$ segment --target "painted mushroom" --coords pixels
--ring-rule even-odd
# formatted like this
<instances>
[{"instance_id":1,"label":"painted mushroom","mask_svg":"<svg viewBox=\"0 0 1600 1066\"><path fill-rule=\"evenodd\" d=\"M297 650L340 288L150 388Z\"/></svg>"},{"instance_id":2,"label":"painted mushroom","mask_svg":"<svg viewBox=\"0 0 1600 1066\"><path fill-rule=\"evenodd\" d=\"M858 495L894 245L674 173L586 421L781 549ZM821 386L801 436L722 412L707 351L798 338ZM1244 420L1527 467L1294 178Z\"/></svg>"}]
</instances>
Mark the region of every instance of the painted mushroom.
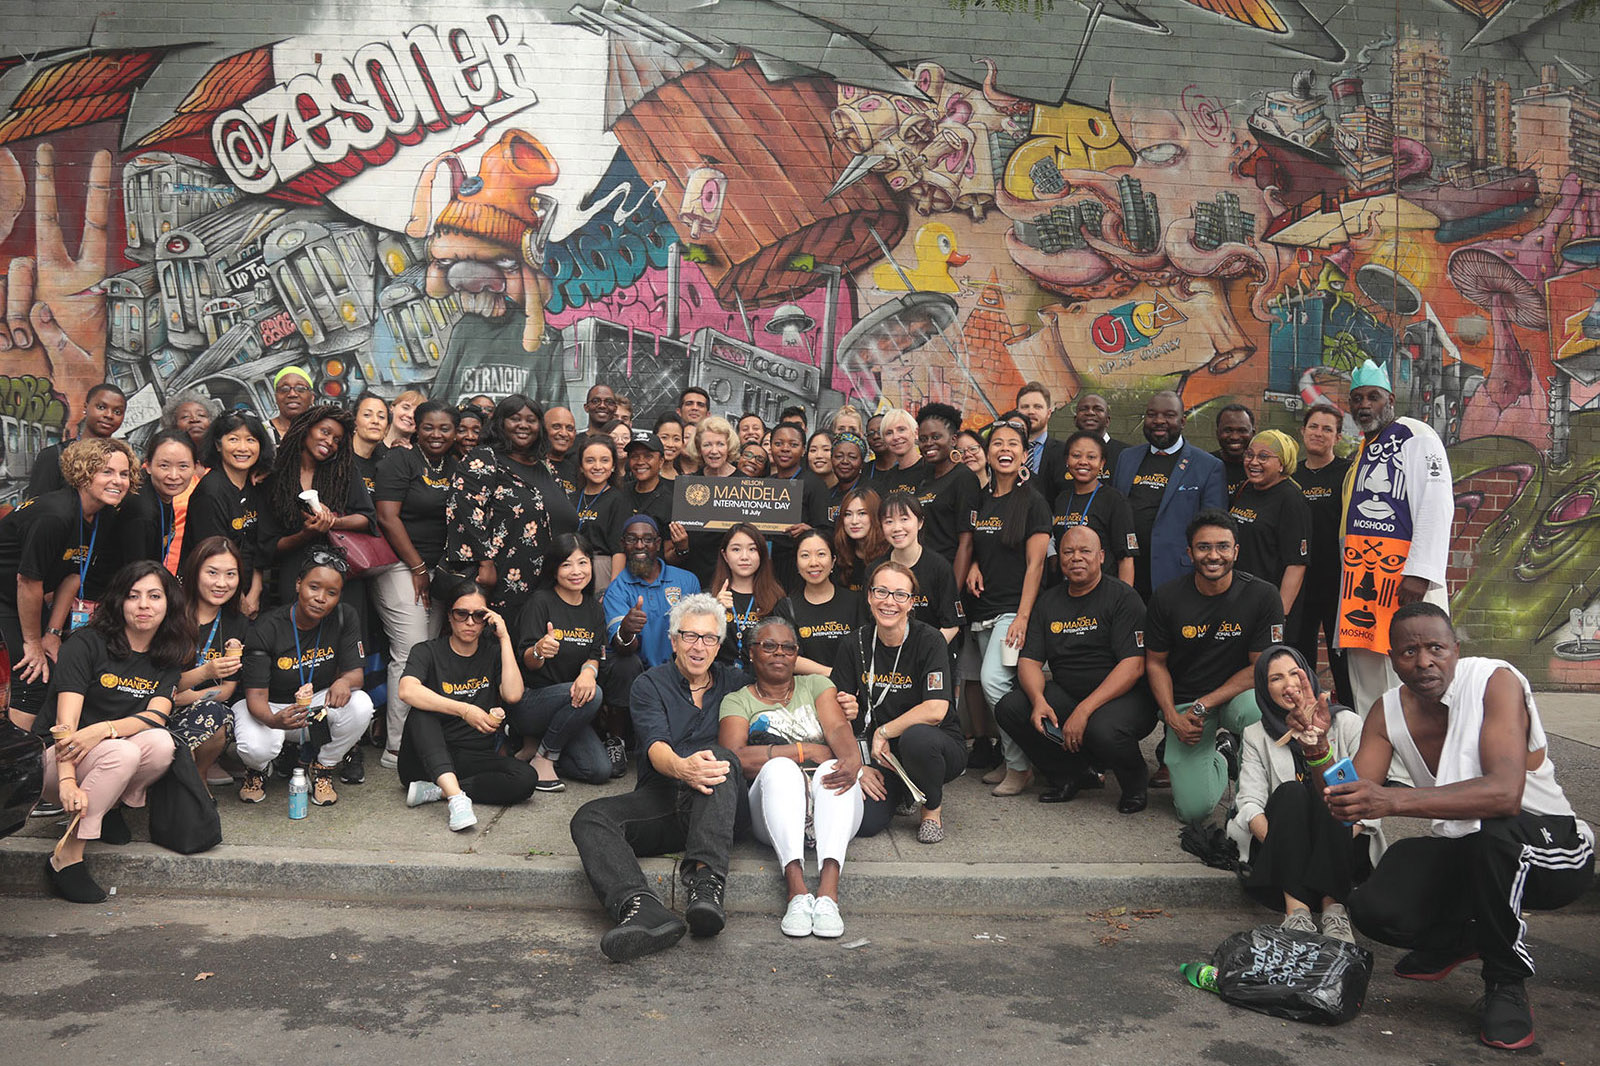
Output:
<instances>
[{"instance_id":1,"label":"painted mushroom","mask_svg":"<svg viewBox=\"0 0 1600 1066\"><path fill-rule=\"evenodd\" d=\"M1545 329L1548 324L1547 304L1538 286L1487 246L1460 248L1449 257L1448 270L1451 281L1466 299L1490 311L1493 340L1493 363L1487 376L1485 391L1492 402L1503 412L1528 394L1533 386L1533 369L1528 352L1520 345L1509 327L1513 324L1529 329Z\"/></svg>"}]
</instances>

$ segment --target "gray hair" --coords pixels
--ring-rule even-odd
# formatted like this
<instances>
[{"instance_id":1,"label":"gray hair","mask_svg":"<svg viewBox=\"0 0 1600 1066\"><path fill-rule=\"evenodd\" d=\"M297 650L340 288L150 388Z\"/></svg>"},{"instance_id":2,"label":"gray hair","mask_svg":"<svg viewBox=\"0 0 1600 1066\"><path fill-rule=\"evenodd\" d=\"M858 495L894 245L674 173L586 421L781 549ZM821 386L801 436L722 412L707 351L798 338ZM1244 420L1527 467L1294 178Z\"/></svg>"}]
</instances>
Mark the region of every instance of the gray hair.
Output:
<instances>
[{"instance_id":1,"label":"gray hair","mask_svg":"<svg viewBox=\"0 0 1600 1066\"><path fill-rule=\"evenodd\" d=\"M184 404L195 403L205 408L210 418L215 419L222 409L222 405L217 401L195 390L187 390L172 397L163 405L160 421L161 428L167 430L175 429L177 413Z\"/></svg>"},{"instance_id":2,"label":"gray hair","mask_svg":"<svg viewBox=\"0 0 1600 1066\"><path fill-rule=\"evenodd\" d=\"M780 626L788 631L792 639L798 640L798 635L794 625L788 618L779 614L768 614L759 619L752 628L750 637L751 641L758 639L765 630Z\"/></svg>"},{"instance_id":3,"label":"gray hair","mask_svg":"<svg viewBox=\"0 0 1600 1066\"><path fill-rule=\"evenodd\" d=\"M684 620L690 617L710 617L716 621L716 633L719 639L724 639L726 635L726 612L722 604L714 597L705 593L697 593L682 598L672 607L669 618L669 631L675 635L680 629Z\"/></svg>"}]
</instances>

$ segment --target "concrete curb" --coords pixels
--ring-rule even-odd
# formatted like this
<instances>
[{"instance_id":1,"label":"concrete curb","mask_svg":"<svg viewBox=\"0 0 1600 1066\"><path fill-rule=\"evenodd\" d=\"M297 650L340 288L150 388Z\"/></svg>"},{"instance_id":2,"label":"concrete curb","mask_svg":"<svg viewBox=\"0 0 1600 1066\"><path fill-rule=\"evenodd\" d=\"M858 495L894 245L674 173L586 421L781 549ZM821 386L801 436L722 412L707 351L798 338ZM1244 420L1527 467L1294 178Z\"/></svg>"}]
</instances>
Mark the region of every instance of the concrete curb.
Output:
<instances>
[{"instance_id":1,"label":"concrete curb","mask_svg":"<svg viewBox=\"0 0 1600 1066\"><path fill-rule=\"evenodd\" d=\"M591 909L596 903L578 861L573 857L539 856L517 861L450 853L408 853L400 860L337 852L224 844L203 855L184 856L138 842L114 850L96 849L89 861L97 881L120 892L357 902L443 903L547 909ZM941 913L1027 916L1123 905L1140 908L1213 906L1238 900L1233 874L1189 863L960 863L850 862L844 879L850 910L861 913ZM776 864L736 859L730 872L727 903L731 912L776 914L783 910L784 895ZM11 839L0 850L0 893L39 895L49 892L44 870L52 842L38 839ZM673 859L643 859L645 873L669 905L676 894Z\"/></svg>"}]
</instances>

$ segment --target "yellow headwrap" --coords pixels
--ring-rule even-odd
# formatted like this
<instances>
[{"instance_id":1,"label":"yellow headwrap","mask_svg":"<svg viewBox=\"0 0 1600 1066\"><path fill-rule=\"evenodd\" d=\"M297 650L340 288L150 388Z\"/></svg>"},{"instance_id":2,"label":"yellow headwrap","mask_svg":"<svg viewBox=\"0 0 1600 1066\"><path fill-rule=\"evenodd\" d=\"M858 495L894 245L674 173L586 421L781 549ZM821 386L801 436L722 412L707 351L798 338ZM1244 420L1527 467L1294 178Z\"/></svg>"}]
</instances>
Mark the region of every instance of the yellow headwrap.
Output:
<instances>
[{"instance_id":1,"label":"yellow headwrap","mask_svg":"<svg viewBox=\"0 0 1600 1066\"><path fill-rule=\"evenodd\" d=\"M1280 458L1284 466L1284 476L1292 478L1297 467L1300 451L1299 446L1294 439L1282 431L1269 429L1257 432L1251 442L1263 446Z\"/></svg>"}]
</instances>

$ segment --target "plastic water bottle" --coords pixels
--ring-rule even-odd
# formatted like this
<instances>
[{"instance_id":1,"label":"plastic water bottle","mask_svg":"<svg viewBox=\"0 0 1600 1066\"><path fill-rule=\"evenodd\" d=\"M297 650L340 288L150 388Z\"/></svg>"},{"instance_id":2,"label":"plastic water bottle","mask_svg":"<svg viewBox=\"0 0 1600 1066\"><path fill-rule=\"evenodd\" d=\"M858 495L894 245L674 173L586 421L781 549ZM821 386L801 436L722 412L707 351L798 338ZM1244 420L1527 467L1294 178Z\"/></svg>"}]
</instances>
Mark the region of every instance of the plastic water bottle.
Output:
<instances>
[{"instance_id":1,"label":"plastic water bottle","mask_svg":"<svg viewBox=\"0 0 1600 1066\"><path fill-rule=\"evenodd\" d=\"M1189 983L1195 988L1217 993L1217 971L1215 966L1208 963L1194 962L1181 964L1180 972Z\"/></svg>"},{"instance_id":2,"label":"plastic water bottle","mask_svg":"<svg viewBox=\"0 0 1600 1066\"><path fill-rule=\"evenodd\" d=\"M304 819L308 813L309 784L304 768L297 767L293 770L289 786L289 817L293 820Z\"/></svg>"}]
</instances>

